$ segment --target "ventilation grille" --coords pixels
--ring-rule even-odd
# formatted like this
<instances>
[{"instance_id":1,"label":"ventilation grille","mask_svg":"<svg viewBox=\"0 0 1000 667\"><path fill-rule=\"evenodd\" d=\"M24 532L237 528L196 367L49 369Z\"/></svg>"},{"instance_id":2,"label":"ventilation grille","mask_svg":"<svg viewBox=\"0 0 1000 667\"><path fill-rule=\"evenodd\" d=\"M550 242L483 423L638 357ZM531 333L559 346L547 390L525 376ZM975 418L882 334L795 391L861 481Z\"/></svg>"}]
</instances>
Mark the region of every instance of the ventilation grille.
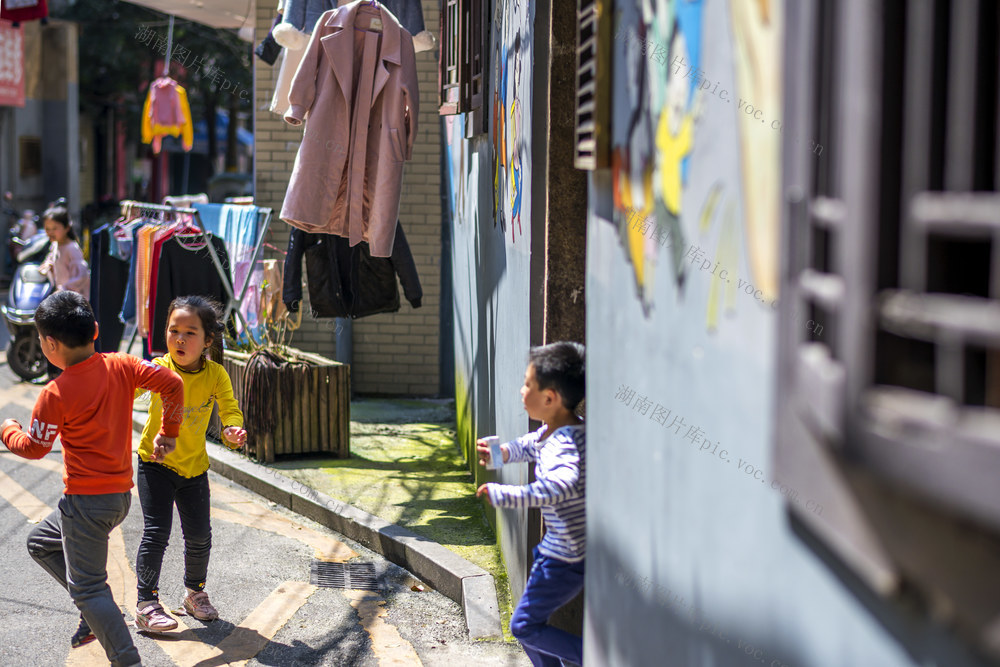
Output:
<instances>
[{"instance_id":1,"label":"ventilation grille","mask_svg":"<svg viewBox=\"0 0 1000 667\"><path fill-rule=\"evenodd\" d=\"M575 144L574 165L580 169L591 170L609 166L607 133L609 129L608 65L609 60L606 54L610 50L608 23L608 13L605 0L579 0L577 19L577 50Z\"/></svg>"},{"instance_id":2,"label":"ventilation grille","mask_svg":"<svg viewBox=\"0 0 1000 667\"><path fill-rule=\"evenodd\" d=\"M310 584L324 587L346 589L379 590L374 564L370 563L343 563L320 561L313 561L311 565Z\"/></svg>"}]
</instances>

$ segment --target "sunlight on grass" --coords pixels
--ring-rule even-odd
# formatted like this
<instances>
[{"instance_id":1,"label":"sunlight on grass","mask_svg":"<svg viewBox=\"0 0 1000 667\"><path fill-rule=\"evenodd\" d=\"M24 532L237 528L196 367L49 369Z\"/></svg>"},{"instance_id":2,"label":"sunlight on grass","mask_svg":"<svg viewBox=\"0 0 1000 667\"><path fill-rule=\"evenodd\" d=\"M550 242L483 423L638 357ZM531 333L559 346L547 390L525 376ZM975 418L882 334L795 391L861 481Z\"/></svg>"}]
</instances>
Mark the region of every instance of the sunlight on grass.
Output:
<instances>
[{"instance_id":1,"label":"sunlight on grass","mask_svg":"<svg viewBox=\"0 0 1000 667\"><path fill-rule=\"evenodd\" d=\"M311 459L304 465L299 461L282 470L284 474L335 498L435 541L491 573L496 581L505 641L514 642L508 628L512 606L507 578L496 537L486 519L481 501L476 498L473 479L455 442L454 413L431 401L375 399L352 402L351 430L351 459ZM284 468L280 462L274 467Z\"/></svg>"}]
</instances>

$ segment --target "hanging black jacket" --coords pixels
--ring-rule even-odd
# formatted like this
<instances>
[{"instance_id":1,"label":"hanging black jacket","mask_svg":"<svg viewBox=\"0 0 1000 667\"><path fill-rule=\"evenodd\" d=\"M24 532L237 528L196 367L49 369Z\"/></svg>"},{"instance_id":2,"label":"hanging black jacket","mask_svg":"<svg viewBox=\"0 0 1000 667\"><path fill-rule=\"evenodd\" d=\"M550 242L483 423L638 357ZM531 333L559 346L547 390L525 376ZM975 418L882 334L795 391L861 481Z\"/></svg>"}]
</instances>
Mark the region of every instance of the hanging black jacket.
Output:
<instances>
[{"instance_id":1,"label":"hanging black jacket","mask_svg":"<svg viewBox=\"0 0 1000 667\"><path fill-rule=\"evenodd\" d=\"M317 318L342 317L358 318L374 314L399 311L400 301L396 279L397 273L406 298L415 309L421 306L422 290L413 258L401 226L398 220L391 257L385 258L371 257L367 242L361 242L352 248L348 238L333 235L308 233L292 227L284 265L283 300L290 312L297 312L302 295L301 286L302 276L301 272L302 256L306 261L306 271L312 315Z\"/></svg>"}]
</instances>

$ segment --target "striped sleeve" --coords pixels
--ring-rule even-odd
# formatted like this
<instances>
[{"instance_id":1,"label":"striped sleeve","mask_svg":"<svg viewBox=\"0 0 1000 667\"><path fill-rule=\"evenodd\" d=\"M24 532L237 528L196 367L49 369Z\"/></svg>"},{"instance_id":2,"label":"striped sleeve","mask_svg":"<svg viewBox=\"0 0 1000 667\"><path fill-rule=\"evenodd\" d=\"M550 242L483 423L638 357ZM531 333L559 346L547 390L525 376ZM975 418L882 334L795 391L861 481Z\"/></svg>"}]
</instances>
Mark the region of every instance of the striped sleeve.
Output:
<instances>
[{"instance_id":1,"label":"striped sleeve","mask_svg":"<svg viewBox=\"0 0 1000 667\"><path fill-rule=\"evenodd\" d=\"M542 426L538 431L526 434L504 444L508 452L508 457L507 464L511 463L531 461L535 460L536 456L536 449L534 445L537 443L543 431L546 427Z\"/></svg>"},{"instance_id":2,"label":"striped sleeve","mask_svg":"<svg viewBox=\"0 0 1000 667\"><path fill-rule=\"evenodd\" d=\"M496 507L518 508L523 507L538 507L558 504L581 496L579 454L572 442L567 443L561 442L560 447L555 456L555 463L545 476L528 485L523 486L489 483L487 487L491 503Z\"/></svg>"}]
</instances>

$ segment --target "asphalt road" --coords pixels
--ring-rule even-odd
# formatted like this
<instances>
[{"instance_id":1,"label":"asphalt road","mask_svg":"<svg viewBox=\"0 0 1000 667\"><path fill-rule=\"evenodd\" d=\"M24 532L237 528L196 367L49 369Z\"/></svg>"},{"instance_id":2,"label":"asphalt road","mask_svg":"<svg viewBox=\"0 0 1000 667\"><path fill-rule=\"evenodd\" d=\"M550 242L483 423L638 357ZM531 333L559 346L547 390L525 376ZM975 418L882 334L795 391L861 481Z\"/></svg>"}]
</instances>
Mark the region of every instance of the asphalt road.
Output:
<instances>
[{"instance_id":1,"label":"asphalt road","mask_svg":"<svg viewBox=\"0 0 1000 667\"><path fill-rule=\"evenodd\" d=\"M413 591L422 584L404 570L339 535L211 473L213 546L207 590L221 618L208 624L178 614L179 630L159 636L136 634L132 622L136 596L134 564L143 523L136 494L128 519L110 536L109 583L131 629L145 666L194 665L205 667L229 664L299 666L455 665L529 665L520 647L499 642L471 642L466 635L461 607L433 590ZM28 555L24 544L30 528L56 506L62 491L61 449L36 462L17 457L0 445L0 667L109 664L97 642L72 650L69 641L78 624L78 614L69 597ZM310 565L315 559L375 563L379 591L345 590L310 585ZM11 416L26 425L40 387L19 381L4 363L0 363L0 420ZM160 579L161 600L170 610L180 609L184 591L182 583L182 547L177 516Z\"/></svg>"}]
</instances>

